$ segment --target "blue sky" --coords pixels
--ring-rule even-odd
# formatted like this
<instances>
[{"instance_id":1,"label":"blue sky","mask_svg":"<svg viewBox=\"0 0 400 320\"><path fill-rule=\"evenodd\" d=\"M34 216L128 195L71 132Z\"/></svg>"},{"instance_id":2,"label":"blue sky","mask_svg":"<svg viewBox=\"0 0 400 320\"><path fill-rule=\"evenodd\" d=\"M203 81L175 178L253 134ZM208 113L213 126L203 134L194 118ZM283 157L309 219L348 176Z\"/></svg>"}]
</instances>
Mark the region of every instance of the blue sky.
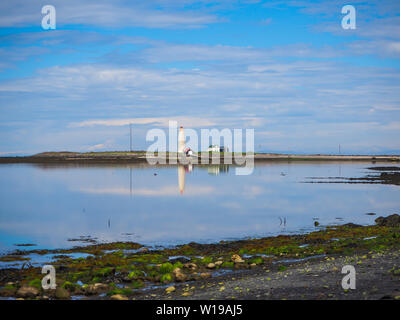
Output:
<instances>
[{"instance_id":1,"label":"blue sky","mask_svg":"<svg viewBox=\"0 0 400 320\"><path fill-rule=\"evenodd\" d=\"M17 0L1 2L0 8L0 155L68 150L77 151L127 150L129 146L129 122L134 124L134 149L145 149L151 144L145 141L146 132L152 128L165 128L169 120L176 120L187 128L254 128L256 152L336 153L340 144L343 153L400 153L400 2L395 0L355 1L219 1L163 0L133 1ZM57 30L43 30L41 8L49 3L56 8ZM355 30L343 30L341 8L348 3L356 8L357 25Z\"/></svg>"}]
</instances>

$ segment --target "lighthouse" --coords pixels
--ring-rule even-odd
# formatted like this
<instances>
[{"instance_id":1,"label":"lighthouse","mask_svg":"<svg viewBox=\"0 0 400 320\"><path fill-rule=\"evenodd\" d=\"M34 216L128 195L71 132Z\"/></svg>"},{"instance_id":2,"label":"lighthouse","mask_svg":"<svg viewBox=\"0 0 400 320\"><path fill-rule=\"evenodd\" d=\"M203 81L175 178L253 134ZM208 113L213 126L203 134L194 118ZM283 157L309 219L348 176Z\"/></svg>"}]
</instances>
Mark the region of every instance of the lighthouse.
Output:
<instances>
[{"instance_id":1,"label":"lighthouse","mask_svg":"<svg viewBox=\"0 0 400 320\"><path fill-rule=\"evenodd\" d=\"M178 137L178 153L183 153L185 149L185 139L183 127L184 126L180 126Z\"/></svg>"}]
</instances>

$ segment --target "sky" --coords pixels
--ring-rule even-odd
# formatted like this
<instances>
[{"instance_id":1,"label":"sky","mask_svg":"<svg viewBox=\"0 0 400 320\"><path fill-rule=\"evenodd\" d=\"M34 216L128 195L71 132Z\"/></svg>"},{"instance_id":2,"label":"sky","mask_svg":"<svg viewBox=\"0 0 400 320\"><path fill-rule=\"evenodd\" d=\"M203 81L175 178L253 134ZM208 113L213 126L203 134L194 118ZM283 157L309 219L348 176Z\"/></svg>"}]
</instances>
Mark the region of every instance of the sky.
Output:
<instances>
[{"instance_id":1,"label":"sky","mask_svg":"<svg viewBox=\"0 0 400 320\"><path fill-rule=\"evenodd\" d=\"M304 0L238 1L149 0L141 1L13 0L0 2L0 155L32 154L47 151L96 151L129 149L129 123L133 129L133 149L145 150L153 143L145 140L147 132L154 128L167 130L168 120L175 120L186 128L201 129L255 129L255 151L291 153L339 153L354 154L400 154L400 0L355 1L349 2L335 0L319 1ZM356 9L356 29L342 29L342 7L351 4ZM43 5L52 5L56 10L56 29L42 29Z\"/></svg>"}]
</instances>

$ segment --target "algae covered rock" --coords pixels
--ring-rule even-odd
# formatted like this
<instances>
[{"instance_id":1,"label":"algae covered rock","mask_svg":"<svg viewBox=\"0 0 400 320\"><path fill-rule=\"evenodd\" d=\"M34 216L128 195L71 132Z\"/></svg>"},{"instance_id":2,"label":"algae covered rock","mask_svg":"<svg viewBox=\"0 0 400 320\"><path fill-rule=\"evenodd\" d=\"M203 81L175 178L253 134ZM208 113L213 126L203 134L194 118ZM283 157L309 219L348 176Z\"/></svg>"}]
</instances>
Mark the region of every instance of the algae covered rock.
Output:
<instances>
[{"instance_id":1,"label":"algae covered rock","mask_svg":"<svg viewBox=\"0 0 400 320\"><path fill-rule=\"evenodd\" d=\"M396 214L394 214L387 217L377 217L379 218L375 219L375 223L380 226L395 227L400 227L400 215Z\"/></svg>"}]
</instances>

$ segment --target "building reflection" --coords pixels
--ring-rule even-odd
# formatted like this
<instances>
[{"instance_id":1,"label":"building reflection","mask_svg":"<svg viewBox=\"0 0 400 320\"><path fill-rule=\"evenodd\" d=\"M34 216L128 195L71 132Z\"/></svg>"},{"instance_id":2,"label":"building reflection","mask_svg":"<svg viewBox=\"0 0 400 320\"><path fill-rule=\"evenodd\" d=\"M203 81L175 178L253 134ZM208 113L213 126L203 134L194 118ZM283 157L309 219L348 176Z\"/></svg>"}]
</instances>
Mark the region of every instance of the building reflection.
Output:
<instances>
[{"instance_id":1,"label":"building reflection","mask_svg":"<svg viewBox=\"0 0 400 320\"><path fill-rule=\"evenodd\" d=\"M192 172L194 168L193 164L190 164L186 165L178 165L178 179L179 191L181 195L184 193L186 174L186 173L190 173ZM221 174L225 174L229 172L229 165L209 165L207 166L198 166L199 169L207 169L208 174L217 176L217 175Z\"/></svg>"},{"instance_id":2,"label":"building reflection","mask_svg":"<svg viewBox=\"0 0 400 320\"><path fill-rule=\"evenodd\" d=\"M218 175L222 173L228 173L229 171L229 165L211 165L207 167L208 174L213 175Z\"/></svg>"}]
</instances>

